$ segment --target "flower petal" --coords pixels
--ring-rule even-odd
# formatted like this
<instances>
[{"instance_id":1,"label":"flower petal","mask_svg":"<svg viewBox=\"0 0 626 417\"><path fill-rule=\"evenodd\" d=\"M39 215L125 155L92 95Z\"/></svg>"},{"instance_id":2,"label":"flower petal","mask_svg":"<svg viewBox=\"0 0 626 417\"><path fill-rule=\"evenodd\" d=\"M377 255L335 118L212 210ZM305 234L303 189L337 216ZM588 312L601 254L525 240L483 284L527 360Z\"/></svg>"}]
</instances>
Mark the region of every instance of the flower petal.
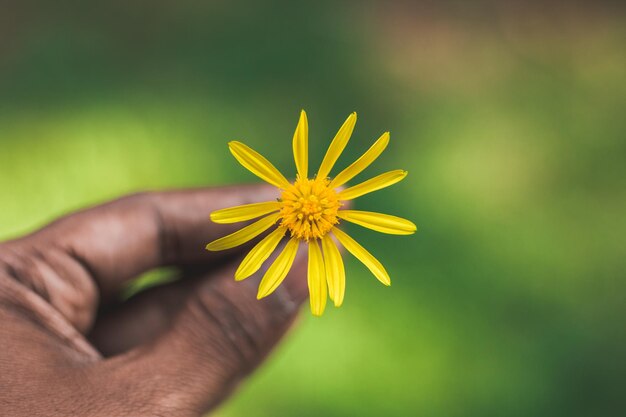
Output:
<instances>
[{"instance_id":1,"label":"flower petal","mask_svg":"<svg viewBox=\"0 0 626 417\"><path fill-rule=\"evenodd\" d=\"M296 167L300 178L307 178L308 174L308 122L306 113L303 109L293 137L293 150Z\"/></svg>"},{"instance_id":2,"label":"flower petal","mask_svg":"<svg viewBox=\"0 0 626 417\"><path fill-rule=\"evenodd\" d=\"M216 223L223 224L239 222L253 219L280 209L280 203L273 201L265 202L243 205L221 209L212 212L210 215L211 220Z\"/></svg>"},{"instance_id":3,"label":"flower petal","mask_svg":"<svg viewBox=\"0 0 626 417\"><path fill-rule=\"evenodd\" d=\"M375 276L383 284L388 286L391 284L389 276L385 269L379 261L351 237L339 229L335 227L332 232L344 247L365 265Z\"/></svg>"},{"instance_id":4,"label":"flower petal","mask_svg":"<svg viewBox=\"0 0 626 417\"><path fill-rule=\"evenodd\" d=\"M288 273L293 263L298 249L299 243L299 239L291 238L283 250L266 272L259 285L257 299L260 299L269 295L280 285Z\"/></svg>"},{"instance_id":5,"label":"flower petal","mask_svg":"<svg viewBox=\"0 0 626 417\"><path fill-rule=\"evenodd\" d=\"M351 200L366 194L392 185L400 181L405 178L408 172L403 170L394 170L374 177L368 180L339 192L338 196L339 200Z\"/></svg>"},{"instance_id":6,"label":"flower petal","mask_svg":"<svg viewBox=\"0 0 626 417\"><path fill-rule=\"evenodd\" d=\"M357 118L356 112L350 114L335 136L329 147L316 176L319 178L326 178L348 142L353 131Z\"/></svg>"},{"instance_id":7,"label":"flower petal","mask_svg":"<svg viewBox=\"0 0 626 417\"><path fill-rule=\"evenodd\" d=\"M256 272L272 253L283 237L287 230L281 226L263 239L248 253L239 266L235 274L235 280L242 280L250 276Z\"/></svg>"},{"instance_id":8,"label":"flower petal","mask_svg":"<svg viewBox=\"0 0 626 417\"><path fill-rule=\"evenodd\" d=\"M325 268L322 253L315 238L309 242L308 275L308 282L310 301L311 313L316 316L321 316L323 313L326 305L327 291L327 285L325 277Z\"/></svg>"},{"instance_id":9,"label":"flower petal","mask_svg":"<svg viewBox=\"0 0 626 417\"><path fill-rule=\"evenodd\" d=\"M389 142L389 132L385 132L362 156L336 176L331 182L329 186L331 188L339 187L344 184L364 170L368 166L376 159L377 159L387 146Z\"/></svg>"},{"instance_id":10,"label":"flower petal","mask_svg":"<svg viewBox=\"0 0 626 417\"><path fill-rule=\"evenodd\" d=\"M415 233L417 229L415 225L411 221L398 217L386 214L365 211L353 210L339 210L337 216L340 218L367 228L383 233L399 235L407 235Z\"/></svg>"},{"instance_id":11,"label":"flower petal","mask_svg":"<svg viewBox=\"0 0 626 417\"><path fill-rule=\"evenodd\" d=\"M236 141L231 141L229 144L229 148L234 157L240 162L240 164L259 177L269 183L283 189L289 186L289 183L283 175L264 157L243 143Z\"/></svg>"},{"instance_id":12,"label":"flower petal","mask_svg":"<svg viewBox=\"0 0 626 417\"><path fill-rule=\"evenodd\" d=\"M219 251L229 249L245 243L254 238L266 230L274 224L275 224L279 217L279 212L265 217L231 234L218 239L210 243L205 248L210 251Z\"/></svg>"},{"instance_id":13,"label":"flower petal","mask_svg":"<svg viewBox=\"0 0 626 417\"><path fill-rule=\"evenodd\" d=\"M345 292L345 271L343 261L340 253L335 243L328 233L322 239L322 247L326 273L330 298L334 301L334 305L338 307L342 304Z\"/></svg>"}]
</instances>

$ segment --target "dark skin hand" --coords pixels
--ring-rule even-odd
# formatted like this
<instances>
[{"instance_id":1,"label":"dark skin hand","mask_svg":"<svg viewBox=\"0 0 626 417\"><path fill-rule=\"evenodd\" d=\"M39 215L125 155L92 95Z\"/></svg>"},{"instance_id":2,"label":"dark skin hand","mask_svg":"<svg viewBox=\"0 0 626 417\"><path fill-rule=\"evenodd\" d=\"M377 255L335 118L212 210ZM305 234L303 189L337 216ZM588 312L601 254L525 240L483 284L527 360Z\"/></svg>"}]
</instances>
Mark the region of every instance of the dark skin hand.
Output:
<instances>
[{"instance_id":1,"label":"dark skin hand","mask_svg":"<svg viewBox=\"0 0 626 417\"><path fill-rule=\"evenodd\" d=\"M308 294L306 280L306 253L299 254L290 273L274 294L260 301L256 299L257 286L267 266L243 282L234 282L234 272L249 246L213 253L204 250L206 243L240 228L242 224L218 225L209 221L209 212L219 208L276 199L276 188L264 186L233 187L136 194L65 217L30 235L0 244L0 408L2 416L199 416L213 408L226 398L243 378L258 366L289 328ZM139 274L160 266L176 266L180 272L180 280L147 290L124 302L120 301L119 292Z\"/></svg>"}]
</instances>

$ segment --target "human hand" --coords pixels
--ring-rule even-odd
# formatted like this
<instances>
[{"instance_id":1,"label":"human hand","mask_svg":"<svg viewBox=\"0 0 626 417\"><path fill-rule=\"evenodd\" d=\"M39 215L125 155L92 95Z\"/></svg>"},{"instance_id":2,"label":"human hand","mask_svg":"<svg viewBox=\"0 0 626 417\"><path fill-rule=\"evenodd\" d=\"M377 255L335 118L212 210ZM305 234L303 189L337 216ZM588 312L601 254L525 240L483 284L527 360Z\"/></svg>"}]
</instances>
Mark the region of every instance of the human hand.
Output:
<instances>
[{"instance_id":1,"label":"human hand","mask_svg":"<svg viewBox=\"0 0 626 417\"><path fill-rule=\"evenodd\" d=\"M275 187L240 186L233 187L136 194L65 217L30 235L0 244L0 409L4 416L198 416L219 404L247 374L255 368L286 332L307 296L306 257L298 256L288 277L274 294L262 300L256 300L257 286L265 268L244 282L234 282L233 274L247 247L221 252L206 252L205 243L238 229L241 225L219 225L209 222L209 212L220 208L277 198ZM138 274L160 266L176 266L180 271L180 280L147 290L122 303L118 293Z\"/></svg>"}]
</instances>

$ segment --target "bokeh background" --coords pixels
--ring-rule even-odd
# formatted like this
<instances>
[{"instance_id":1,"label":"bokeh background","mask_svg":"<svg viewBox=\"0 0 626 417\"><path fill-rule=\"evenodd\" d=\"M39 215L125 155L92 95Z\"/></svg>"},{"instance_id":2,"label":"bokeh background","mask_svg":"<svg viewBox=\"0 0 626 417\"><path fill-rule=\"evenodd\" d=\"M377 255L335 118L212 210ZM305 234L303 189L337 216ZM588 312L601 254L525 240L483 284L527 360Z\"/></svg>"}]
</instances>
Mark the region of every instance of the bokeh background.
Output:
<instances>
[{"instance_id":1,"label":"bokeh background","mask_svg":"<svg viewBox=\"0 0 626 417\"><path fill-rule=\"evenodd\" d=\"M228 155L227 141L239 138L264 154L286 173L294 172L290 142L301 107L309 112L312 164L318 164L332 136L348 114L356 109L359 115L356 131L339 165L345 166L361 154L383 131L390 130L392 141L386 153L359 180L391 169L406 168L410 176L398 185L362 198L358 208L389 212L412 219L420 229L410 237L385 236L351 226L350 232L385 263L394 284L385 289L355 260L350 258L345 306L315 320L306 310L299 327L252 378L215 415L223 417L256 416L621 416L625 407L626 134L626 14L621 5L603 2L429 2L161 1L113 0L106 2L73 1L0 3L0 238L10 238L29 231L64 213L138 190L217 185L257 181Z\"/></svg>"}]
</instances>

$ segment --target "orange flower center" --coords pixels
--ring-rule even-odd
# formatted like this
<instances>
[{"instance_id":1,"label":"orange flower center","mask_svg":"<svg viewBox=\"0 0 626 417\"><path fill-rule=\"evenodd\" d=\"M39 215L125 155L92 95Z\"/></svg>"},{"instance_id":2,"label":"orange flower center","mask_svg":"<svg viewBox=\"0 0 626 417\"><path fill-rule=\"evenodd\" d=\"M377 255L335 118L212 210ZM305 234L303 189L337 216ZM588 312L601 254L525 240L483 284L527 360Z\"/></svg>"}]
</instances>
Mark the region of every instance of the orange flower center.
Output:
<instances>
[{"instance_id":1,"label":"orange flower center","mask_svg":"<svg viewBox=\"0 0 626 417\"><path fill-rule=\"evenodd\" d=\"M282 192L280 200L281 204L281 226L288 228L292 236L307 241L312 238L321 238L326 234L338 223L337 212L341 205L334 189L328 187L330 181L326 179L305 179L299 178Z\"/></svg>"}]
</instances>

